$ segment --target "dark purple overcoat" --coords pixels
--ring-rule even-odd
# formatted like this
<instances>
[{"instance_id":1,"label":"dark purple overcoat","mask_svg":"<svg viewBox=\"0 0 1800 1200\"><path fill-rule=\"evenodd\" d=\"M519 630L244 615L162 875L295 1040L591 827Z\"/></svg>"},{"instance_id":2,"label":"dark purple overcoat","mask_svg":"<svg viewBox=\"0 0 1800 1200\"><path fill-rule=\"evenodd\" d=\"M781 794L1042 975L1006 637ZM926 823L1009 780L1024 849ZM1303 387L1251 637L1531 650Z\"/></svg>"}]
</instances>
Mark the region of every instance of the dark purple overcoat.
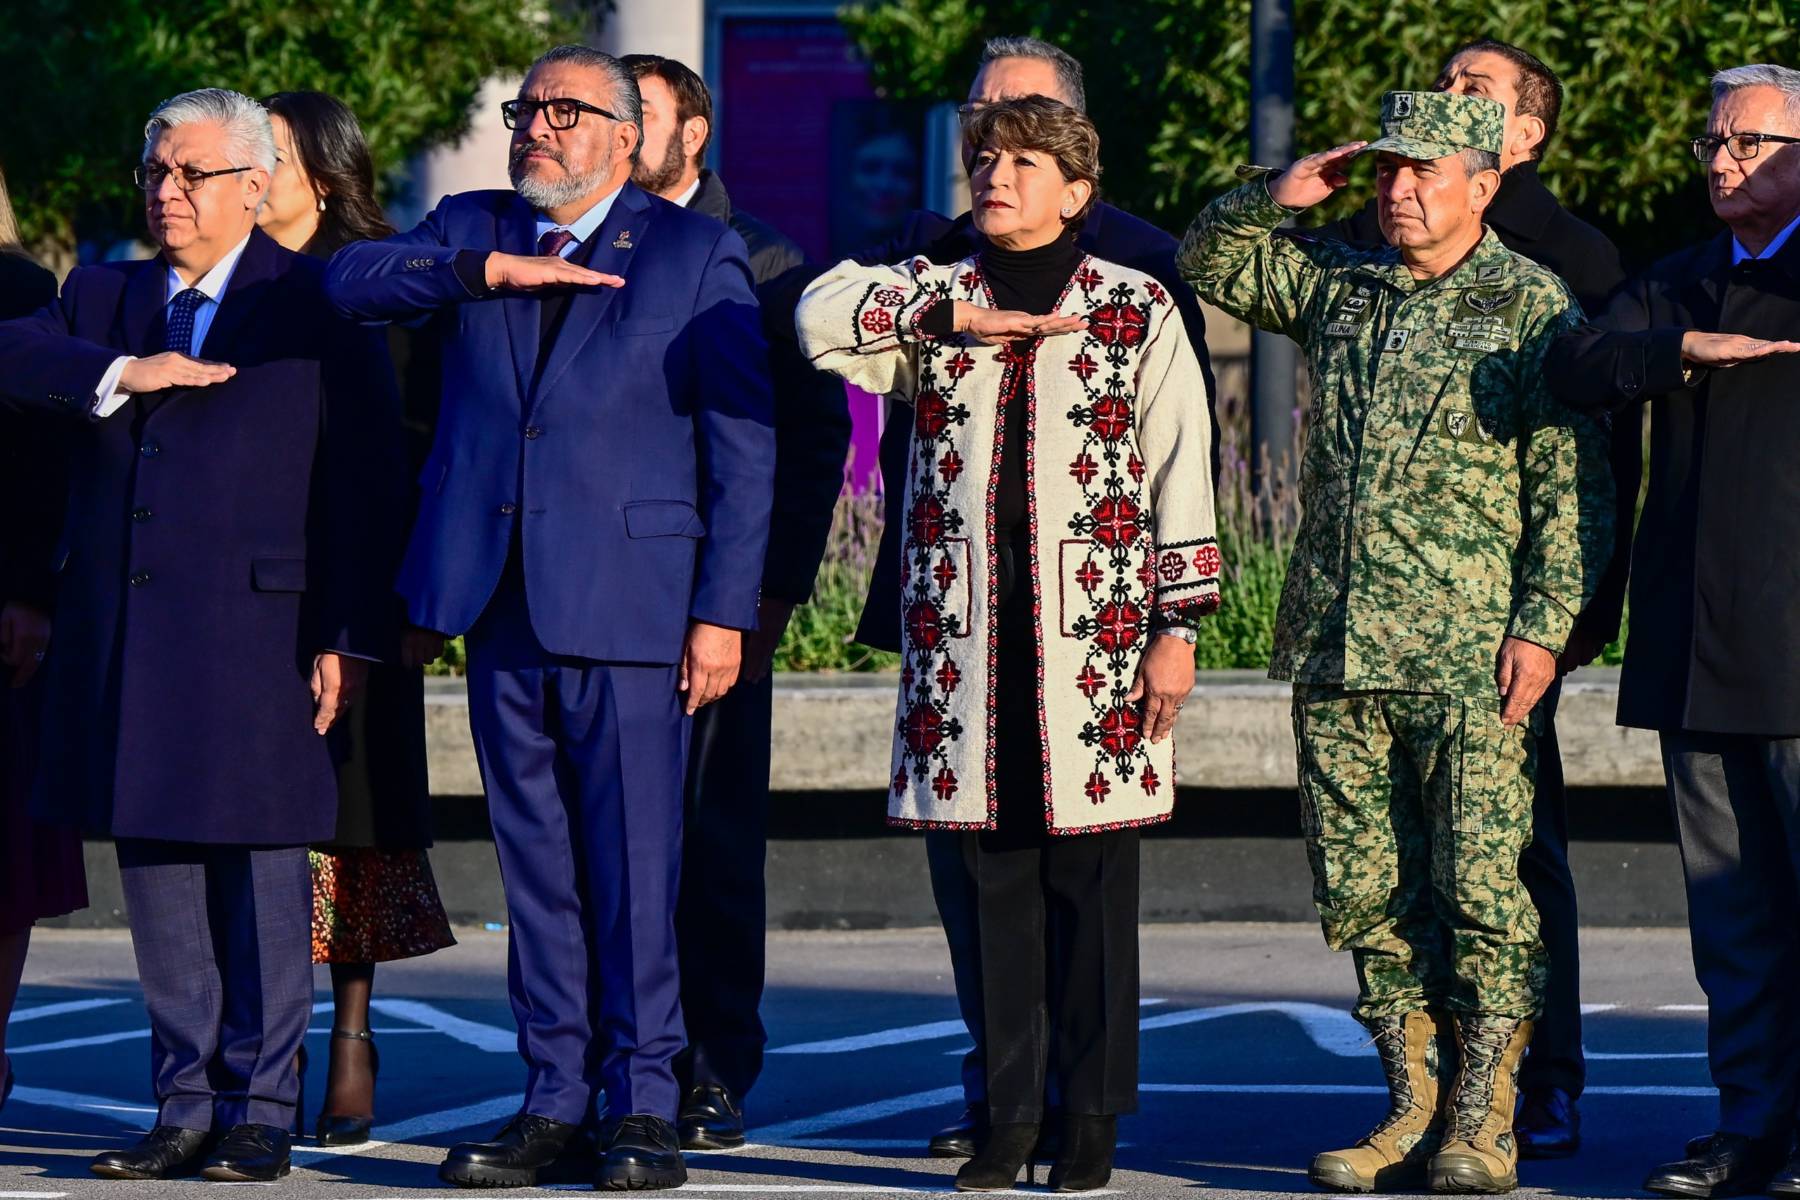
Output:
<instances>
[{"instance_id":1,"label":"dark purple overcoat","mask_svg":"<svg viewBox=\"0 0 1800 1200\"><path fill-rule=\"evenodd\" d=\"M201 351L238 369L224 385L140 395L104 421L87 418L97 384L117 354L155 354L162 346L168 268L162 258L86 267L71 273L58 300L30 317L0 325L0 372L8 391L29 406L65 413L78 428L66 532L58 566L56 652L46 664L45 739L35 802L37 815L116 836L217 844L296 845L332 837L338 800L329 745L312 730L311 665L322 649L386 658L394 641L392 583L403 530L404 475L400 411L385 347L377 334L335 317L322 296L322 264L285 250L257 230L238 261Z\"/></svg>"}]
</instances>

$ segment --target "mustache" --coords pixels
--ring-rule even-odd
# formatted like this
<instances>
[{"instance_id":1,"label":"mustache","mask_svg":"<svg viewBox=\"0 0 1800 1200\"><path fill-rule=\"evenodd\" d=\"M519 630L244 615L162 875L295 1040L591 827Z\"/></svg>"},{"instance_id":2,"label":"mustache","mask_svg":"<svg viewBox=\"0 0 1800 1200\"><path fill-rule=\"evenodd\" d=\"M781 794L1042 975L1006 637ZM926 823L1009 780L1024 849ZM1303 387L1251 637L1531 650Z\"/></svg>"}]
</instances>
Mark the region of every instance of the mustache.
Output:
<instances>
[{"instance_id":1,"label":"mustache","mask_svg":"<svg viewBox=\"0 0 1800 1200\"><path fill-rule=\"evenodd\" d=\"M566 169L568 164L565 155L549 143L541 140L533 140L514 146L510 153L510 167L516 170L522 165L526 156L530 154L538 154L550 159Z\"/></svg>"}]
</instances>

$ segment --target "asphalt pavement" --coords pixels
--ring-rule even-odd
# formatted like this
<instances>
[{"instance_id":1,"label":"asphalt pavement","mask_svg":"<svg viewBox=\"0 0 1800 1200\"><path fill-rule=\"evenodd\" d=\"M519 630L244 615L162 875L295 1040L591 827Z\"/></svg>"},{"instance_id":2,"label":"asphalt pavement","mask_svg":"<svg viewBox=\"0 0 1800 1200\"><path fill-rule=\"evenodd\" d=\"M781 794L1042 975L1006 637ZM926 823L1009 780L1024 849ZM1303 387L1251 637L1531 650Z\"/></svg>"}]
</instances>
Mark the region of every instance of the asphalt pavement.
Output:
<instances>
[{"instance_id":1,"label":"asphalt pavement","mask_svg":"<svg viewBox=\"0 0 1800 1200\"><path fill-rule=\"evenodd\" d=\"M1314 1151L1351 1144L1384 1109L1379 1071L1362 1031L1346 1015L1355 988L1347 957L1331 955L1309 924L1148 925L1143 931L1141 1112L1124 1120L1112 1193L1147 1197L1272 1196L1311 1192L1304 1169ZM956 1012L942 938L935 930L771 933L767 1070L748 1103L751 1144L738 1152L690 1156L689 1196L730 1200L759 1197L831 1200L944 1193L956 1165L925 1155L925 1137L958 1113L957 1054L968 1042ZM153 1116L148 1080L148 1031L124 931L39 931L7 1040L19 1087L0 1117L0 1200L189 1196L202 1189L264 1185L114 1183L88 1175L91 1155L135 1140ZM449 1144L490 1134L516 1109L522 1079L505 992L505 933L461 929L461 945L426 959L379 968L374 1025L384 1055L374 1144L346 1152L299 1144L294 1174L273 1188L297 1200L406 1196L440 1188L434 1167ZM1710 1130L1716 1104L1706 1074L1704 1014L1683 929L1600 929L1583 932L1589 1084L1583 1152L1569 1161L1522 1164L1523 1190L1570 1197L1631 1197L1649 1166L1675 1156L1687 1135ZM317 1109L330 1016L327 977L319 972L308 1105ZM584 1189L579 1175L556 1181L549 1190Z\"/></svg>"}]
</instances>

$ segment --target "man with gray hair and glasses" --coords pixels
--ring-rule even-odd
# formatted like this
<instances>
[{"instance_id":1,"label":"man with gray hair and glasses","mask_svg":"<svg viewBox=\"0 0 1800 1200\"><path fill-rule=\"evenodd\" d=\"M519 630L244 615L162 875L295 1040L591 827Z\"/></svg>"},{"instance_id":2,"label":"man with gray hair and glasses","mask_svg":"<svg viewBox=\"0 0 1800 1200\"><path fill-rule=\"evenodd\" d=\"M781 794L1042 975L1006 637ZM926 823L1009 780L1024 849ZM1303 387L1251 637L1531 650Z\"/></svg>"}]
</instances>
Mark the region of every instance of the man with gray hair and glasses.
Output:
<instances>
[{"instance_id":1,"label":"man with gray hair and glasses","mask_svg":"<svg viewBox=\"0 0 1800 1200\"><path fill-rule=\"evenodd\" d=\"M1664 259L1622 288L1593 324L1561 337L1546 362L1552 389L1571 408L1631 413L1647 402L1652 410L1651 480L1632 555L1630 625L1618 710L1619 724L1658 731L1684 865L1696 975L1709 1000L1709 1066L1719 1093L1718 1132L1689 1142L1684 1159L1654 1169L1644 1187L1665 1195L1702 1198L1753 1193L1800 1197L1800 1159L1793 1154L1800 1101L1800 607L1800 496L1795 483L1800 435L1800 314L1800 71L1752 64L1716 73L1708 128L1691 141L1723 232Z\"/></svg>"},{"instance_id":2,"label":"man with gray hair and glasses","mask_svg":"<svg viewBox=\"0 0 1800 1200\"><path fill-rule=\"evenodd\" d=\"M325 299L322 264L283 249L255 224L276 160L269 115L253 99L219 88L177 95L153 111L137 171L155 258L78 268L39 314L0 326L0 375L17 401L69 418L78 444L57 587L58 651L47 664L43 755L35 800L40 815L113 837L150 1028L151 1078L158 1106L154 1128L132 1148L100 1154L90 1168L104 1178L151 1181L193 1172L225 1182L270 1182L288 1173L301 1084L295 1068L312 1009L311 882L306 845L332 837L339 807L328 731L343 713L367 664L398 649L390 589L405 517L400 409L384 347L374 334L335 317Z\"/></svg>"}]
</instances>

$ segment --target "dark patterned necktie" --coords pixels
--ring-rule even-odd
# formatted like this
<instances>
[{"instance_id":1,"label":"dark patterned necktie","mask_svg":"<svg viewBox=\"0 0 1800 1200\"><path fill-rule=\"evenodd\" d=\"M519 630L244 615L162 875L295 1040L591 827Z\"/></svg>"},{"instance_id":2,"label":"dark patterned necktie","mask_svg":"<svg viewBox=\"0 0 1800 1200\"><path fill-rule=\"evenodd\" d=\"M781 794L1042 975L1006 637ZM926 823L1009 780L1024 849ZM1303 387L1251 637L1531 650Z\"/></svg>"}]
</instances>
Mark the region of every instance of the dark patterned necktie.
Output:
<instances>
[{"instance_id":1,"label":"dark patterned necktie","mask_svg":"<svg viewBox=\"0 0 1800 1200\"><path fill-rule=\"evenodd\" d=\"M193 341L196 313L201 303L208 298L205 293L196 288L187 288L177 294L170 303L164 341L164 350L189 355L194 352Z\"/></svg>"},{"instance_id":2,"label":"dark patterned necktie","mask_svg":"<svg viewBox=\"0 0 1800 1200\"><path fill-rule=\"evenodd\" d=\"M557 228L548 231L540 237L538 244L538 253L542 256L560 256L563 249L578 240L569 230Z\"/></svg>"}]
</instances>

